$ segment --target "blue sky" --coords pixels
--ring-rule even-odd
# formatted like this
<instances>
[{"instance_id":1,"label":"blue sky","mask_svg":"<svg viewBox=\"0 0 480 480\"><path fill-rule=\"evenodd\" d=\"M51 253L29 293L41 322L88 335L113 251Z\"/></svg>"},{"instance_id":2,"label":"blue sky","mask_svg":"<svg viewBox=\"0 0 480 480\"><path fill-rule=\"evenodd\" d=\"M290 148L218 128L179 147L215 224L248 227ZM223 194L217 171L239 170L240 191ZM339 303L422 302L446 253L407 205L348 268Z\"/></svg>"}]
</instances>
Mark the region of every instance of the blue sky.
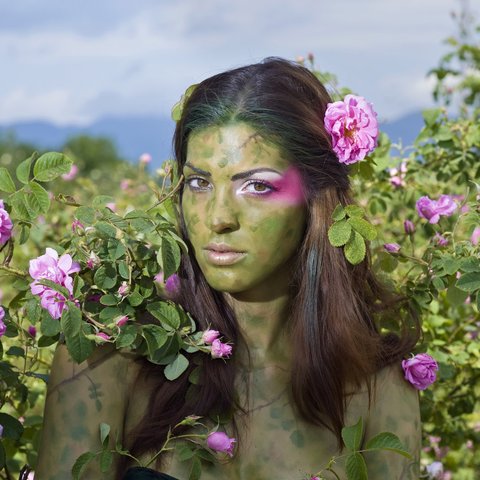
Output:
<instances>
[{"instance_id":1,"label":"blue sky","mask_svg":"<svg viewBox=\"0 0 480 480\"><path fill-rule=\"evenodd\" d=\"M372 102L382 119L392 120L406 113L431 105L432 79L426 79L426 71L436 66L441 55L447 51L443 40L457 31L449 12L460 9L460 0L245 0L236 2L223 0L87 0L78 3L61 0L0 0L0 124L23 120L44 119L59 124L86 124L100 117L115 115L166 115L187 86L219 71L260 60L267 56L280 56L292 59L311 52L315 55L317 68L335 73L341 82Z\"/></svg>"}]
</instances>

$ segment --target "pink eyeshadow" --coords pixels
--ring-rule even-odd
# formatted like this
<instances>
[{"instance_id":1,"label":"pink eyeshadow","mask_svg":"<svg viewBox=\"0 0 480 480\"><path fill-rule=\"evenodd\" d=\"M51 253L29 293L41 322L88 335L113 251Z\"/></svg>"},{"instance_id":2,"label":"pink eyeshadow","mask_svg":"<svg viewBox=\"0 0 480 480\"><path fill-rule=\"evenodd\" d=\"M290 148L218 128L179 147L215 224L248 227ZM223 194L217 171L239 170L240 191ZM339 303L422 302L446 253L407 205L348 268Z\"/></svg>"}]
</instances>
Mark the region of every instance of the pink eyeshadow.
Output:
<instances>
[{"instance_id":1,"label":"pink eyeshadow","mask_svg":"<svg viewBox=\"0 0 480 480\"><path fill-rule=\"evenodd\" d=\"M297 168L291 165L285 172L281 179L270 183L278 190L268 195L268 198L274 200L284 202L289 204L296 205L304 203L305 199L302 184L302 178Z\"/></svg>"}]
</instances>

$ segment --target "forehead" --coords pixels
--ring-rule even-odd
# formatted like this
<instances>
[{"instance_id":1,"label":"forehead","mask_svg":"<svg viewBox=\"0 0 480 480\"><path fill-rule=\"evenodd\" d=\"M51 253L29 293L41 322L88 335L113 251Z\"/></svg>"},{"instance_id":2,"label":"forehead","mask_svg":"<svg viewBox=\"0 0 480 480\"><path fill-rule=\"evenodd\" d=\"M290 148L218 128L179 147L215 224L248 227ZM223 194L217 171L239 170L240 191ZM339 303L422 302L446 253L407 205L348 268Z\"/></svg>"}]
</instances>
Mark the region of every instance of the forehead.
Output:
<instances>
[{"instance_id":1,"label":"forehead","mask_svg":"<svg viewBox=\"0 0 480 480\"><path fill-rule=\"evenodd\" d=\"M187 155L187 161L196 167L205 169L209 171L224 170L240 170L244 168L250 168L267 167L282 170L287 169L290 165L288 158L283 153L279 147L264 139L255 129L244 123L235 123L222 126L214 126L192 133L188 142Z\"/></svg>"}]
</instances>

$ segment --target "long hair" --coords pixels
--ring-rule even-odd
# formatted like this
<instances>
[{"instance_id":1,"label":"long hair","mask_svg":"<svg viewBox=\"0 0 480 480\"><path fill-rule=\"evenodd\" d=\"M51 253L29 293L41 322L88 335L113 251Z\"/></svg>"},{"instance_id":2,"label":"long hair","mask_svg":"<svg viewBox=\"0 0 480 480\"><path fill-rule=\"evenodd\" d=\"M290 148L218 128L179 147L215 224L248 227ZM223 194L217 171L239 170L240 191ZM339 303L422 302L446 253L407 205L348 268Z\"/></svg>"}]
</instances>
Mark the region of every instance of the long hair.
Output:
<instances>
[{"instance_id":1,"label":"long hair","mask_svg":"<svg viewBox=\"0 0 480 480\"><path fill-rule=\"evenodd\" d=\"M410 314L400 315L401 299L383 287L371 270L369 256L358 266L349 265L341 248L331 246L326 236L336 204L352 204L347 166L339 162L332 150L331 140L324 127L324 113L331 98L319 80L305 67L277 58L269 58L262 62L221 73L201 82L186 101L174 134L174 148L178 169L181 173L186 160L188 142L192 132L236 122L246 123L262 137L278 146L301 173L307 204L308 216L306 230L298 255L289 327L293 345L291 389L295 408L306 421L329 428L336 435L340 447L348 390L352 386L370 385L372 374L382 367L398 360L412 349L419 337L418 321ZM133 451L137 453L151 449L161 444L171 426L190 414L207 415L211 411L229 413L242 407L236 404L234 383L238 366L235 359L224 362L213 361L204 355L194 360L203 367L200 384L195 386L196 395L189 395L188 372L175 382L166 382L158 375L159 386L150 399L148 415L134 432ZM208 285L194 257L191 253L183 257L179 273L181 284L179 301L194 317L200 329L212 328L220 331L227 340L238 345L242 340L234 313L225 300L222 293L214 290ZM398 333L381 333L377 325L384 316L398 318ZM183 237L191 249L183 219L180 214L180 227Z\"/></svg>"}]
</instances>

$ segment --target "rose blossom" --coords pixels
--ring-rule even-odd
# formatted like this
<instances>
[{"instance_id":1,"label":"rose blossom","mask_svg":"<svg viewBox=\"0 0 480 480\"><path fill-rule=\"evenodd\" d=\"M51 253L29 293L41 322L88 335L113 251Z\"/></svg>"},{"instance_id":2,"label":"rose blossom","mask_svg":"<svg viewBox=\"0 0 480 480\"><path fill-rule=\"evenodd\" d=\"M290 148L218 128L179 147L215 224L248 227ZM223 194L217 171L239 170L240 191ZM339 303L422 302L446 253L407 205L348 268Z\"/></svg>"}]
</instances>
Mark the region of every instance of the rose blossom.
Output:
<instances>
[{"instance_id":1,"label":"rose blossom","mask_svg":"<svg viewBox=\"0 0 480 480\"><path fill-rule=\"evenodd\" d=\"M476 227L473 231L471 236L470 239L471 243L475 246L479 244L480 240L480 227Z\"/></svg>"},{"instance_id":2,"label":"rose blossom","mask_svg":"<svg viewBox=\"0 0 480 480\"><path fill-rule=\"evenodd\" d=\"M398 253L401 247L399 244L395 243L385 243L384 246L385 250L390 253Z\"/></svg>"},{"instance_id":3,"label":"rose blossom","mask_svg":"<svg viewBox=\"0 0 480 480\"><path fill-rule=\"evenodd\" d=\"M433 238L433 242L439 246L441 247L446 246L449 244L448 239L443 236L437 232Z\"/></svg>"},{"instance_id":4,"label":"rose blossom","mask_svg":"<svg viewBox=\"0 0 480 480\"><path fill-rule=\"evenodd\" d=\"M77 175L79 170L77 166L78 165L72 164L70 171L68 173L64 174L61 175L62 179L66 181L70 181L74 179Z\"/></svg>"},{"instance_id":5,"label":"rose blossom","mask_svg":"<svg viewBox=\"0 0 480 480\"><path fill-rule=\"evenodd\" d=\"M165 289L169 295L174 296L177 294L180 288L180 280L177 274L171 274L173 275L169 276L165 282Z\"/></svg>"},{"instance_id":6,"label":"rose blossom","mask_svg":"<svg viewBox=\"0 0 480 480\"><path fill-rule=\"evenodd\" d=\"M438 201L432 200L427 196L424 196L418 199L416 203L416 208L419 215L429 221L429 223L434 224L438 223L440 216L450 216L457 210L457 205L451 196L447 195L441 195Z\"/></svg>"},{"instance_id":7,"label":"rose blossom","mask_svg":"<svg viewBox=\"0 0 480 480\"><path fill-rule=\"evenodd\" d=\"M150 154L148 153L143 153L139 158L140 163L147 164L151 162L152 158Z\"/></svg>"},{"instance_id":8,"label":"rose blossom","mask_svg":"<svg viewBox=\"0 0 480 480\"><path fill-rule=\"evenodd\" d=\"M71 228L73 233L78 233L79 230L84 230L85 227L84 226L78 219L74 219L74 220L72 223Z\"/></svg>"},{"instance_id":9,"label":"rose blossom","mask_svg":"<svg viewBox=\"0 0 480 480\"><path fill-rule=\"evenodd\" d=\"M127 282L125 281L123 281L118 289L118 295L122 296L122 297L126 296L129 292L129 286Z\"/></svg>"},{"instance_id":10,"label":"rose blossom","mask_svg":"<svg viewBox=\"0 0 480 480\"><path fill-rule=\"evenodd\" d=\"M405 375L405 379L411 383L417 390L424 390L436 380L436 372L438 369L438 364L431 356L425 353L421 353L402 361L402 367Z\"/></svg>"},{"instance_id":11,"label":"rose blossom","mask_svg":"<svg viewBox=\"0 0 480 480\"><path fill-rule=\"evenodd\" d=\"M73 280L70 274L80 271L80 267L78 263L73 261L69 254L64 254L59 258L57 252L51 248L46 248L46 254L34 259L30 260L29 273L34 280L30 285L32 294L40 296L41 300L41 306L47 310L53 318L57 319L61 317L63 311L66 307L66 300L63 295L50 288L38 283L38 280L47 279L67 289L71 297L73 294Z\"/></svg>"},{"instance_id":12,"label":"rose blossom","mask_svg":"<svg viewBox=\"0 0 480 480\"><path fill-rule=\"evenodd\" d=\"M35 326L31 325L30 325L27 330L29 335L34 338L36 337L37 331Z\"/></svg>"},{"instance_id":13,"label":"rose blossom","mask_svg":"<svg viewBox=\"0 0 480 480\"><path fill-rule=\"evenodd\" d=\"M101 262L100 258L94 253L96 252L91 251L88 259L87 260L86 264L89 269L93 269L94 267L99 265Z\"/></svg>"},{"instance_id":14,"label":"rose blossom","mask_svg":"<svg viewBox=\"0 0 480 480\"><path fill-rule=\"evenodd\" d=\"M407 235L412 235L415 231L415 226L413 222L407 219L407 220L404 221L404 230Z\"/></svg>"},{"instance_id":15,"label":"rose blossom","mask_svg":"<svg viewBox=\"0 0 480 480\"><path fill-rule=\"evenodd\" d=\"M128 322L129 319L127 315L124 315L117 319L116 324L119 328L120 327L124 325Z\"/></svg>"},{"instance_id":16,"label":"rose blossom","mask_svg":"<svg viewBox=\"0 0 480 480\"><path fill-rule=\"evenodd\" d=\"M222 452L227 453L231 458L233 455L234 443L236 442L235 438L230 438L223 432L214 432L207 436L207 444L209 448L218 452Z\"/></svg>"},{"instance_id":17,"label":"rose blossom","mask_svg":"<svg viewBox=\"0 0 480 480\"><path fill-rule=\"evenodd\" d=\"M111 337L107 334L103 332L99 332L95 335L98 337L105 341L111 340L110 339Z\"/></svg>"},{"instance_id":18,"label":"rose blossom","mask_svg":"<svg viewBox=\"0 0 480 480\"><path fill-rule=\"evenodd\" d=\"M327 105L324 121L326 130L331 136L333 150L341 163L349 164L354 163L365 158L366 155L374 150L377 144L378 130L377 115L372 106L362 97L349 94L345 97L344 101L338 101Z\"/></svg>"},{"instance_id":19,"label":"rose blossom","mask_svg":"<svg viewBox=\"0 0 480 480\"><path fill-rule=\"evenodd\" d=\"M4 335L7 329L7 328L4 322L3 321L5 316L5 312L4 308L0 306L0 337Z\"/></svg>"},{"instance_id":20,"label":"rose blossom","mask_svg":"<svg viewBox=\"0 0 480 480\"><path fill-rule=\"evenodd\" d=\"M232 346L221 342L219 339L215 339L212 343L211 350L211 354L212 358L228 358L231 354L232 350Z\"/></svg>"},{"instance_id":21,"label":"rose blossom","mask_svg":"<svg viewBox=\"0 0 480 480\"><path fill-rule=\"evenodd\" d=\"M210 344L219 337L220 334L219 331L209 329L203 332L202 339L203 343L208 344Z\"/></svg>"},{"instance_id":22,"label":"rose blossom","mask_svg":"<svg viewBox=\"0 0 480 480\"><path fill-rule=\"evenodd\" d=\"M427 466L426 469L429 476L429 479L442 479L443 477L443 471L444 473L443 464L440 462L436 461Z\"/></svg>"},{"instance_id":23,"label":"rose blossom","mask_svg":"<svg viewBox=\"0 0 480 480\"><path fill-rule=\"evenodd\" d=\"M11 237L12 234L13 224L9 215L7 211L5 210L3 200L0 200L0 246L4 245Z\"/></svg>"}]
</instances>

